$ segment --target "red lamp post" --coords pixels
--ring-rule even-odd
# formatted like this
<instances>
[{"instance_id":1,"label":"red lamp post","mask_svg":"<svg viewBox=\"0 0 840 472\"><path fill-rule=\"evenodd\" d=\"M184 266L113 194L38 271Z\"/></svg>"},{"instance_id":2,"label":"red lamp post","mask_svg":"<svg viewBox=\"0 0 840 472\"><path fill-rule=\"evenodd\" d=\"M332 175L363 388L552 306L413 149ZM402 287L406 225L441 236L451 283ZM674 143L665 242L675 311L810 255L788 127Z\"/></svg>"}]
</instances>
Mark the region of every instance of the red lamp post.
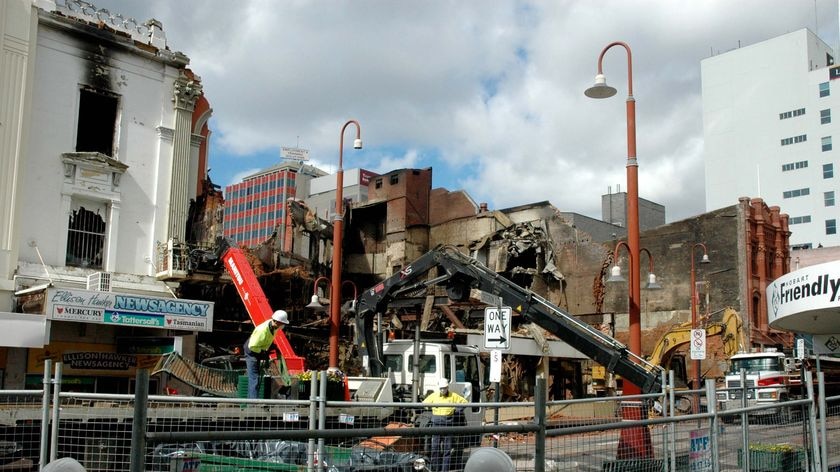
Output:
<instances>
[{"instance_id":1,"label":"red lamp post","mask_svg":"<svg viewBox=\"0 0 840 472\"><path fill-rule=\"evenodd\" d=\"M627 135L627 160L626 164L627 182L626 222L627 232L627 245L631 260L638 260L640 255L640 237L638 203L638 165L636 157L635 102L633 95L632 72L632 55L630 47L625 42L612 42L603 49L598 58L597 73L594 85L585 91L585 95L591 98L607 98L616 94L617 90L607 85L603 72L602 63L605 53L614 46L621 46L626 50L628 67L628 95L626 101ZM639 269L630 272L629 279L629 347L631 352L641 356L640 283ZM641 392L639 386L632 385L631 392L625 387L625 393L637 394Z\"/></svg>"},{"instance_id":2,"label":"red lamp post","mask_svg":"<svg viewBox=\"0 0 840 472\"><path fill-rule=\"evenodd\" d=\"M341 130L338 167L336 175L336 186L335 215L333 221L334 230L333 239L331 294L340 294L341 288L343 228L343 214L344 210L343 193L343 158L344 136L347 127L352 124L356 126L356 137L354 141L354 149L361 149L362 145L360 125L356 120L349 120L343 126ZM340 303L331 302L330 307L329 363L329 370L338 370L338 343L340 323Z\"/></svg>"},{"instance_id":3,"label":"red lamp post","mask_svg":"<svg viewBox=\"0 0 840 472\"><path fill-rule=\"evenodd\" d=\"M632 55L630 47L625 42L611 42L601 52L598 59L597 72L594 85L585 91L585 95L591 98L607 98L616 94L618 90L607 85L603 72L602 64L605 53L614 46L620 46L625 49L627 56L628 82L628 95L626 101L627 142L627 159L626 163L627 183L626 221L627 233L627 245L631 261L638 261L640 257L640 237L638 205L638 166L636 155L635 100L633 96L632 73ZM641 347L640 270L630 270L629 279L629 302L628 311L629 333L629 351L637 356L641 356ZM624 428L619 442L618 453L619 458L635 458L653 456L649 430L645 428ZM622 417L629 420L641 419L643 406L638 402L624 402L622 409ZM623 394L634 395L642 393L639 386L628 383L623 386Z\"/></svg>"}]
</instances>

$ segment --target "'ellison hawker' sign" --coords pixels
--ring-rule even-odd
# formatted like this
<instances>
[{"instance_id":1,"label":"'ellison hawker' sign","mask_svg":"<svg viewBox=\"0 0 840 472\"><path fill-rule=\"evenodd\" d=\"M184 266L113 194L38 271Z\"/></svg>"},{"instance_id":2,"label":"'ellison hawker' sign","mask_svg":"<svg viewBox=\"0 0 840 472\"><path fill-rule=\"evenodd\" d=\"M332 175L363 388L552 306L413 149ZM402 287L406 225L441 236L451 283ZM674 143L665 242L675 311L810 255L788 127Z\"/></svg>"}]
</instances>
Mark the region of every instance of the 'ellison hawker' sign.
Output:
<instances>
[{"instance_id":1,"label":"'ellison hawker' sign","mask_svg":"<svg viewBox=\"0 0 840 472\"><path fill-rule=\"evenodd\" d=\"M782 276L770 283L767 288L767 304L769 325L774 328L812 334L830 334L840 332L840 261L834 261L805 268Z\"/></svg>"},{"instance_id":2,"label":"'ellison hawker' sign","mask_svg":"<svg viewBox=\"0 0 840 472\"><path fill-rule=\"evenodd\" d=\"M50 288L47 292L47 315L48 319L93 323L192 331L212 331L213 311L213 302L178 299L173 299L107 292Z\"/></svg>"}]
</instances>

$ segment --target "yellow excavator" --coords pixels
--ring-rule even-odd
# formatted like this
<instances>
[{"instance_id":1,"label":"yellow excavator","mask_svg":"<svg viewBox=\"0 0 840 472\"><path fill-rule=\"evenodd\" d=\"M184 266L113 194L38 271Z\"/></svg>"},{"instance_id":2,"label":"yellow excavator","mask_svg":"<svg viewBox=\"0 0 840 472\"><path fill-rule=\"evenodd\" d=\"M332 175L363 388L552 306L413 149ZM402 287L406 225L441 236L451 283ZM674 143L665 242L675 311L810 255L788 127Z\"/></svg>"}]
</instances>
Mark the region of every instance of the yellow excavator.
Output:
<instances>
[{"instance_id":1,"label":"yellow excavator","mask_svg":"<svg viewBox=\"0 0 840 472\"><path fill-rule=\"evenodd\" d=\"M686 366L685 353L679 351L690 343L691 321L674 326L661 336L647 360L652 364L674 371L676 388L687 388L688 379ZM741 350L746 348L746 341L742 321L737 311L731 308L727 308L702 317L698 321L697 327L705 329L707 340L714 337L720 337L724 356L727 359ZM610 382L602 366L595 364L592 369L592 384L597 395L611 395L609 388ZM682 402L676 402L679 409Z\"/></svg>"}]
</instances>

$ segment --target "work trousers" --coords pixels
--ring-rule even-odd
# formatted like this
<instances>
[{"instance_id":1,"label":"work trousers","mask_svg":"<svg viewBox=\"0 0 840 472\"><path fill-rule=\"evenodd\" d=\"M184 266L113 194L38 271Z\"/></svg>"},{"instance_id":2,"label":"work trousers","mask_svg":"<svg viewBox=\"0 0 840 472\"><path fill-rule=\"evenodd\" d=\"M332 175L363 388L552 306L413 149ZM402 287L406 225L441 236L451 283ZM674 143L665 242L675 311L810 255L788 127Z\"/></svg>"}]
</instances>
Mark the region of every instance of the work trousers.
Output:
<instances>
[{"instance_id":1,"label":"work trousers","mask_svg":"<svg viewBox=\"0 0 840 472\"><path fill-rule=\"evenodd\" d=\"M255 353L250 350L248 346L248 341L246 340L243 351L245 359L248 379L248 399L254 399L258 398L258 387L261 379L260 364L261 360L267 359L266 353Z\"/></svg>"},{"instance_id":2,"label":"work trousers","mask_svg":"<svg viewBox=\"0 0 840 472\"><path fill-rule=\"evenodd\" d=\"M448 472L450 469L450 464L452 452L452 435L434 435L431 439L431 460L432 466L431 470L437 472ZM431 423L433 427L454 426L454 415L444 416L434 415Z\"/></svg>"}]
</instances>

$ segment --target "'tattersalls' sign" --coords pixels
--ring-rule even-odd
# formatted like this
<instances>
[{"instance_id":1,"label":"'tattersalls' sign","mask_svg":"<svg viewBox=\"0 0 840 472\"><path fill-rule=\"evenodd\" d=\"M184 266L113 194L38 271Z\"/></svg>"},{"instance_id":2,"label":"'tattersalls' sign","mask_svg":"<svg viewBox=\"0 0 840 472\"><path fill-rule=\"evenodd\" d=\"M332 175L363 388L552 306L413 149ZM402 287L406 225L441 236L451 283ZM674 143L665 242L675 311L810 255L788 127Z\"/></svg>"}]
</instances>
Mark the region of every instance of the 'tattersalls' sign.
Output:
<instances>
[{"instance_id":1,"label":"'tattersalls' sign","mask_svg":"<svg viewBox=\"0 0 840 472\"><path fill-rule=\"evenodd\" d=\"M164 298L107 292L68 289L50 288L47 292L47 314L48 319L91 323L192 331L212 331L213 313L213 302Z\"/></svg>"},{"instance_id":2,"label":"'tattersalls' sign","mask_svg":"<svg viewBox=\"0 0 840 472\"><path fill-rule=\"evenodd\" d=\"M827 334L840 333L840 260L807 267L780 277L769 284L766 291L767 295L768 321L772 328L811 334Z\"/></svg>"}]
</instances>

